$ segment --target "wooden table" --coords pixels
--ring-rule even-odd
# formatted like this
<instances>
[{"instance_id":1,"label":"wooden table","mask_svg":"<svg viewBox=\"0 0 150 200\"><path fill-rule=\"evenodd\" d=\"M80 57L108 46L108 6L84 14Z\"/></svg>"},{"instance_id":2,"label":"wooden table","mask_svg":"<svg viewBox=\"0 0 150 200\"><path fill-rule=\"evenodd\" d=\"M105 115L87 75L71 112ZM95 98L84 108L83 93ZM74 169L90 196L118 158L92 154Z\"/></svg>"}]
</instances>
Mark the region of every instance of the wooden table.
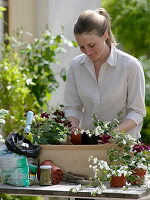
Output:
<instances>
[{"instance_id":1,"label":"wooden table","mask_svg":"<svg viewBox=\"0 0 150 200\"><path fill-rule=\"evenodd\" d=\"M122 200L126 199L131 200L135 199L144 200L150 200L150 193L140 187L136 186L131 186L128 190L124 190L121 188L109 188L107 189L101 194L96 195L96 197L91 196L91 192L92 192L94 188L87 188L83 190L76 193L72 193L70 190L73 186L77 186L75 184L71 184L63 182L61 184L49 186L44 186L36 185L28 187L21 187L13 186L5 184L0 184L0 193L12 194L15 195L21 195L28 196L26 195L35 196L42 196L57 197L61 197L73 199L76 197L77 198L83 198L88 199L88 198L104 200Z\"/></svg>"}]
</instances>

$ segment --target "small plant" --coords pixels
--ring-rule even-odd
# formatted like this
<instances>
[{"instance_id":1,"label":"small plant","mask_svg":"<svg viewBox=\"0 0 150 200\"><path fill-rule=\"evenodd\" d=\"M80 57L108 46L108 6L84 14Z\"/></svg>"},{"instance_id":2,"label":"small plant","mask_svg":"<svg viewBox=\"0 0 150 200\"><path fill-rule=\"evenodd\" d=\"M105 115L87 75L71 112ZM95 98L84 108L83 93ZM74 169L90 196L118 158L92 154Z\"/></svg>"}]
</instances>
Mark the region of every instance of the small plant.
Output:
<instances>
[{"instance_id":1,"label":"small plant","mask_svg":"<svg viewBox=\"0 0 150 200\"><path fill-rule=\"evenodd\" d=\"M102 141L99 143L109 143L111 138L114 131L113 129L117 127L119 124L121 120L121 114L122 116L121 112L119 113L118 114L118 118L113 120L112 122L108 121L102 121L98 119L97 115L94 114L92 117L93 119L94 130L84 130L76 129L75 133L76 135L79 134L79 133L88 135L89 137L88 139L92 138L94 142L94 139L96 144L97 140Z\"/></svg>"},{"instance_id":2,"label":"small plant","mask_svg":"<svg viewBox=\"0 0 150 200\"><path fill-rule=\"evenodd\" d=\"M132 147L131 162L129 164L130 168L135 169L139 169L150 170L150 146L147 146L139 142L140 143L138 143Z\"/></svg>"},{"instance_id":3,"label":"small plant","mask_svg":"<svg viewBox=\"0 0 150 200\"><path fill-rule=\"evenodd\" d=\"M69 127L71 127L71 125L70 123L65 116L64 112L62 111L61 106L60 108L51 113L50 114L45 112L40 115L35 115L33 124L31 126L31 131L33 138L34 141L40 144L60 144L60 140L64 140L70 135L70 131Z\"/></svg>"},{"instance_id":4,"label":"small plant","mask_svg":"<svg viewBox=\"0 0 150 200\"><path fill-rule=\"evenodd\" d=\"M91 164L89 166L94 172L94 180L93 178L94 183L98 183L97 184L100 188L104 186L105 185L107 181L111 181L112 176L119 177L123 176L126 177L130 176L132 173L131 169L127 166L129 165L121 164L114 164L111 162L109 163L103 160L98 160L97 158L93 158L92 155L89 159L89 160Z\"/></svg>"}]
</instances>

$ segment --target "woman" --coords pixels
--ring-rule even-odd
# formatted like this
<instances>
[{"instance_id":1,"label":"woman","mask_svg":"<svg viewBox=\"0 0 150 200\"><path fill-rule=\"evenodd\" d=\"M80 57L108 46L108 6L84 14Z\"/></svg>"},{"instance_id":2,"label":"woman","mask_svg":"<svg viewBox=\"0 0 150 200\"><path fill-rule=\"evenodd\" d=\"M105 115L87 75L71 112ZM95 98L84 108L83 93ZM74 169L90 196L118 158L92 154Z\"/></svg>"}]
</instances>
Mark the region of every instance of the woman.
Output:
<instances>
[{"instance_id":1,"label":"woman","mask_svg":"<svg viewBox=\"0 0 150 200\"><path fill-rule=\"evenodd\" d=\"M101 121L113 121L121 111L123 119L119 125L115 130L127 132L137 139L140 138L140 131L142 127L143 118L146 113L144 100L145 94L145 85L143 69L139 60L132 56L124 52L117 49L115 40L111 30L111 24L109 15L105 9L101 8L97 10L86 10L80 15L74 27L74 32L75 38L83 54L76 57L71 61L70 65L65 89L64 98L65 111L66 115L72 124L71 130L73 133L75 129L79 127L82 129L93 129L92 115L96 114Z\"/></svg>"}]
</instances>

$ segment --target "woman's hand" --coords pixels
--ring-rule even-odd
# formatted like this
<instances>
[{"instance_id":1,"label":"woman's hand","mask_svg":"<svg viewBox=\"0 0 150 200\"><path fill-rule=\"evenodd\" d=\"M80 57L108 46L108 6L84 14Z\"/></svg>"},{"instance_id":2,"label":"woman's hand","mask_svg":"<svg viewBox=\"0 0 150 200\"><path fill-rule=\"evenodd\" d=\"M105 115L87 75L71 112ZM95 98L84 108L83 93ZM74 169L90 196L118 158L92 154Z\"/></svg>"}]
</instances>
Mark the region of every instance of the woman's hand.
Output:
<instances>
[{"instance_id":1,"label":"woman's hand","mask_svg":"<svg viewBox=\"0 0 150 200\"><path fill-rule=\"evenodd\" d=\"M125 119L119 124L121 125L117 125L119 126L115 128L114 131L119 132L127 132L131 130L137 126L137 125L133 120L129 119Z\"/></svg>"}]
</instances>

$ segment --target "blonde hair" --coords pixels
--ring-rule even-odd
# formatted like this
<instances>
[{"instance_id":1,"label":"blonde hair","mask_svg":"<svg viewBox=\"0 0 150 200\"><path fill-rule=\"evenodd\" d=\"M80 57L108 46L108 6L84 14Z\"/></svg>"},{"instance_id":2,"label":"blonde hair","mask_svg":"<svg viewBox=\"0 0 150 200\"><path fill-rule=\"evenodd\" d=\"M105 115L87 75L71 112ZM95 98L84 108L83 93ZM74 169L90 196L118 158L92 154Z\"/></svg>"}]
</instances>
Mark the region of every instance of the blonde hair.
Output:
<instances>
[{"instance_id":1,"label":"blonde hair","mask_svg":"<svg viewBox=\"0 0 150 200\"><path fill-rule=\"evenodd\" d=\"M101 35L102 37L107 30L108 33L108 39L107 37L106 42L110 47L112 42L115 45L117 45L116 41L112 33L111 28L111 19L107 11L103 8L98 8L100 9L92 10L87 10L82 13L79 17L76 23L75 22L74 30L74 34L76 35L84 33L94 33L101 37Z\"/></svg>"}]
</instances>

